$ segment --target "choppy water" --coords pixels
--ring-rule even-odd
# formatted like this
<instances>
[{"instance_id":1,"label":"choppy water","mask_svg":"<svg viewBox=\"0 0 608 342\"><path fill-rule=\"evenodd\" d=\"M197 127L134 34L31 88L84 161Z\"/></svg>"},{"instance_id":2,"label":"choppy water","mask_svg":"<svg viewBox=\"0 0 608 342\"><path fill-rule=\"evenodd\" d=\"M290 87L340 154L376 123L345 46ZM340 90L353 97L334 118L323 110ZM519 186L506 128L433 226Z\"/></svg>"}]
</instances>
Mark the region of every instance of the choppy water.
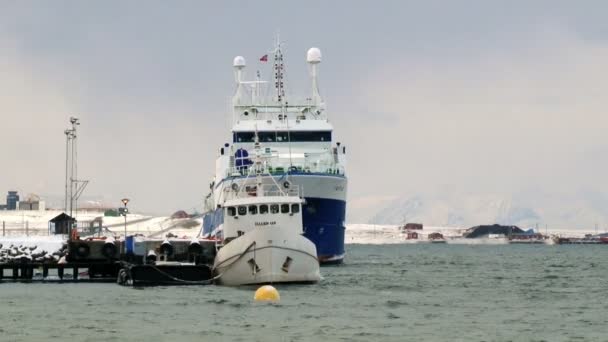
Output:
<instances>
[{"instance_id":1,"label":"choppy water","mask_svg":"<svg viewBox=\"0 0 608 342\"><path fill-rule=\"evenodd\" d=\"M325 278L319 285L298 285L278 286L282 299L279 304L253 303L254 287L231 288L213 286L133 289L111 284L0 284L0 341L68 340L73 341L286 341L527 341L608 341L608 264L608 246L549 246L349 245L347 265L321 268Z\"/></svg>"}]
</instances>

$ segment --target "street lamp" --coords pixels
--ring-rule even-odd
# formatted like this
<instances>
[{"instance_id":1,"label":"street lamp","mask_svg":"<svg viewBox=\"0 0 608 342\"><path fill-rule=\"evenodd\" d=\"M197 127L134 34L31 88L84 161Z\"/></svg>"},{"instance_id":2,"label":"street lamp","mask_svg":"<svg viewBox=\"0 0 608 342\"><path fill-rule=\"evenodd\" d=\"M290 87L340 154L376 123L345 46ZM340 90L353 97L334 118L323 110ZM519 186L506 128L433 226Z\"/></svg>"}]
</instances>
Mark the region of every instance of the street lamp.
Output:
<instances>
[{"instance_id":1,"label":"street lamp","mask_svg":"<svg viewBox=\"0 0 608 342\"><path fill-rule=\"evenodd\" d=\"M127 227L127 216L128 210L127 205L129 201L129 199L128 198L124 198L120 201L122 202L124 206L123 208L119 208L119 211L122 216L124 216L124 234L123 253L126 254L126 247Z\"/></svg>"}]
</instances>

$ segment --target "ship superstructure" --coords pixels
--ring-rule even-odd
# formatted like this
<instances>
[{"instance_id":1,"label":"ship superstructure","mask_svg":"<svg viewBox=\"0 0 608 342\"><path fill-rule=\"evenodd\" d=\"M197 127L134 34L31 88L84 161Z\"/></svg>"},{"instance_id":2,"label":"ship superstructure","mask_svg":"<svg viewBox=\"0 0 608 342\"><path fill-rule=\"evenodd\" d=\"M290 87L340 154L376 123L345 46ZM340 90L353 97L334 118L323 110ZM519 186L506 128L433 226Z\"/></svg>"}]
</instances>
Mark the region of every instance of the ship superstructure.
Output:
<instances>
[{"instance_id":1,"label":"ship superstructure","mask_svg":"<svg viewBox=\"0 0 608 342\"><path fill-rule=\"evenodd\" d=\"M285 69L281 45L278 41L272 53L272 82L262 81L258 72L254 81L243 81L246 63L242 56L234 57L233 66L235 70L236 90L232 102L232 118L231 141L219 148L214 178L210 186L210 192L205 200L205 214L202 232L203 237L223 239L222 227L225 216L220 207L229 191L243 186L252 163L255 136L258 137L264 159L264 183L278 183L286 189L296 185L302 191L304 200L302 211L304 235L315 243L320 261L324 263L340 263L344 256L344 229L347 187L346 166L346 147L333 139L333 128L328 119L325 104L319 93L317 77L321 54L318 48L309 48L307 55L312 81L312 91L310 96L302 100L287 98L285 90Z\"/></svg>"}]
</instances>

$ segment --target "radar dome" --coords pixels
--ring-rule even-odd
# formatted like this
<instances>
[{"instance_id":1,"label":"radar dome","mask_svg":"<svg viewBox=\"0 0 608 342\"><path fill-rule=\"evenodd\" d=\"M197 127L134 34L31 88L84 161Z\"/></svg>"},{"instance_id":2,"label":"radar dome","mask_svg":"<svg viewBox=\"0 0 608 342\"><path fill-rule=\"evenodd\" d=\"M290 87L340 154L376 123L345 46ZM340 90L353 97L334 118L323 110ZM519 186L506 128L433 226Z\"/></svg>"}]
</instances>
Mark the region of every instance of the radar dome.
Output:
<instances>
[{"instance_id":1,"label":"radar dome","mask_svg":"<svg viewBox=\"0 0 608 342\"><path fill-rule=\"evenodd\" d=\"M233 61L233 67L238 68L243 68L246 66L246 62L244 57L240 56L236 56Z\"/></svg>"},{"instance_id":2,"label":"radar dome","mask_svg":"<svg viewBox=\"0 0 608 342\"><path fill-rule=\"evenodd\" d=\"M321 61L321 53L320 49L316 48L317 47L313 47L309 49L307 53L307 62L310 63L320 63Z\"/></svg>"}]
</instances>

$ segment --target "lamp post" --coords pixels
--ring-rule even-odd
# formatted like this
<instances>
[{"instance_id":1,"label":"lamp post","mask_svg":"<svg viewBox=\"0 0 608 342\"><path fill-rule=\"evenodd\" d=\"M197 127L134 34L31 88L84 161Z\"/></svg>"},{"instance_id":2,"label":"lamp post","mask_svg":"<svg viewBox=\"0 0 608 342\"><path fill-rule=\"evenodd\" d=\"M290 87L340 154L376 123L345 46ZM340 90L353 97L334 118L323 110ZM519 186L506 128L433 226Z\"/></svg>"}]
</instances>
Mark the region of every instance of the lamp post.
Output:
<instances>
[{"instance_id":1,"label":"lamp post","mask_svg":"<svg viewBox=\"0 0 608 342\"><path fill-rule=\"evenodd\" d=\"M127 205L129 201L129 199L128 198L124 198L120 201L123 203L124 207L119 209L120 214L124 216L124 236L123 253L126 254L126 247L127 227L127 216L128 210Z\"/></svg>"}]
</instances>

